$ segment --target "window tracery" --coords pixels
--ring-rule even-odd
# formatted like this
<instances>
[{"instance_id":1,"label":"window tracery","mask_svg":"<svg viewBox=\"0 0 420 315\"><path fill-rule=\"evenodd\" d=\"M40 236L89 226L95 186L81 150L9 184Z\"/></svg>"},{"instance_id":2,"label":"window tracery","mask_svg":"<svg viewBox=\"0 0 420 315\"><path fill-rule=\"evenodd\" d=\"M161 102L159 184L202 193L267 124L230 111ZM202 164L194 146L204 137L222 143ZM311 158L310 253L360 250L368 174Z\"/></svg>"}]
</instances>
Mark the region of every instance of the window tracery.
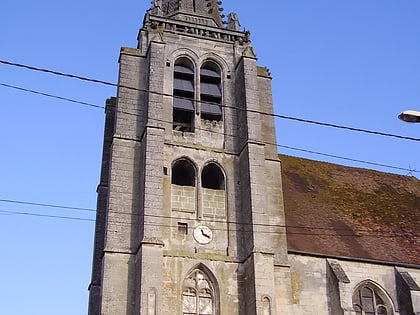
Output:
<instances>
[{"instance_id":1,"label":"window tracery","mask_svg":"<svg viewBox=\"0 0 420 315\"><path fill-rule=\"evenodd\" d=\"M380 290L370 283L366 283L360 287L353 295L353 307L357 315L393 315L390 304Z\"/></svg>"},{"instance_id":2,"label":"window tracery","mask_svg":"<svg viewBox=\"0 0 420 315\"><path fill-rule=\"evenodd\" d=\"M211 281L208 277L203 271L199 269L195 269L184 281L183 286L183 304L182 315L216 315L215 310L215 294L213 285Z\"/></svg>"}]
</instances>

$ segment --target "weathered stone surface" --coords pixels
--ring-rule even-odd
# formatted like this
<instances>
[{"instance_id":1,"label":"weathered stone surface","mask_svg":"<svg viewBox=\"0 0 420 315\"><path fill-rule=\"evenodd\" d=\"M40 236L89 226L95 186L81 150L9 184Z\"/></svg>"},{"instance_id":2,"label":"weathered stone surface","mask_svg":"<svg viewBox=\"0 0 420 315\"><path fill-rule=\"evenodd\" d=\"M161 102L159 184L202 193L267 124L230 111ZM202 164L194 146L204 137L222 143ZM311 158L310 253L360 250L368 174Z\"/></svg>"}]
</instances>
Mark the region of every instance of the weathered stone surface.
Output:
<instances>
[{"instance_id":1,"label":"weathered stone surface","mask_svg":"<svg viewBox=\"0 0 420 315\"><path fill-rule=\"evenodd\" d=\"M186 1L153 1L140 31L138 48L122 48L120 58L119 87L116 102L110 102L107 113L101 181L98 190L98 207L92 280L90 291L89 315L164 315L169 314L256 315L293 314L354 315L355 294L364 286L376 291L383 300L388 314L404 314L405 310L419 312L420 296L417 289L420 278L420 267L398 264L403 270L395 271L394 264L288 251L287 246L282 177L279 159L277 155L271 92L271 77L267 68L258 67L248 33L237 31L239 21L232 21L228 29L222 27L219 11L206 12L207 8L218 9L220 5L215 1ZM193 108L174 109L175 66L192 65L187 74L192 91L186 91ZM208 91L216 89L221 95L221 117L202 115L202 87ZM201 84L201 66L210 64L219 81L206 87ZM185 162L185 178L192 174L193 179L187 183L173 181L174 166L179 161ZM310 195L315 188L289 170L286 176L306 185ZM205 171L209 164L222 175L223 180ZM292 200L295 204L308 199L300 194L302 200ZM337 244L337 239L329 239L327 244ZM174 113L181 115L180 121L175 121ZM303 237L302 233L294 236L293 240Z\"/></svg>"}]
</instances>

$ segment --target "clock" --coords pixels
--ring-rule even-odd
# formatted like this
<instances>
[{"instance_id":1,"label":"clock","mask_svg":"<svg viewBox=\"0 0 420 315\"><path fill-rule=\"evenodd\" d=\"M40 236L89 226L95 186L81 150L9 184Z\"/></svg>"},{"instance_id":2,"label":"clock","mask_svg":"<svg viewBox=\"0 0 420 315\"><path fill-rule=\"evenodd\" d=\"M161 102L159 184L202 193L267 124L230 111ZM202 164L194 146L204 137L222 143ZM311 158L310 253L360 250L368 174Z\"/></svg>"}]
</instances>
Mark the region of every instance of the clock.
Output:
<instances>
[{"instance_id":1,"label":"clock","mask_svg":"<svg viewBox=\"0 0 420 315\"><path fill-rule=\"evenodd\" d=\"M197 242L200 244L206 244L210 243L213 239L213 234L212 230L208 227L204 225L199 225L201 226L198 226L194 229L193 236L196 242Z\"/></svg>"}]
</instances>

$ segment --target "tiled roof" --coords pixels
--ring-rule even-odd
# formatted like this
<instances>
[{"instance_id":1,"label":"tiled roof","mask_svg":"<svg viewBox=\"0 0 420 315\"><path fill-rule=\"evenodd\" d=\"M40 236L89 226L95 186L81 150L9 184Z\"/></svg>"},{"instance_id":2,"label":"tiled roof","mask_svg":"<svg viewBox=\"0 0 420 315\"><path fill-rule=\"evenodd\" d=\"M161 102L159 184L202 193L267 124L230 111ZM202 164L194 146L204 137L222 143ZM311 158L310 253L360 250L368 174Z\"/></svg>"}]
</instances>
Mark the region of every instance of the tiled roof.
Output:
<instances>
[{"instance_id":1,"label":"tiled roof","mask_svg":"<svg viewBox=\"0 0 420 315\"><path fill-rule=\"evenodd\" d=\"M288 242L289 250L299 251L336 256L374 260L397 263L420 265L420 182L416 177L398 175L310 160L290 156L280 155L282 163L282 175Z\"/></svg>"}]
</instances>

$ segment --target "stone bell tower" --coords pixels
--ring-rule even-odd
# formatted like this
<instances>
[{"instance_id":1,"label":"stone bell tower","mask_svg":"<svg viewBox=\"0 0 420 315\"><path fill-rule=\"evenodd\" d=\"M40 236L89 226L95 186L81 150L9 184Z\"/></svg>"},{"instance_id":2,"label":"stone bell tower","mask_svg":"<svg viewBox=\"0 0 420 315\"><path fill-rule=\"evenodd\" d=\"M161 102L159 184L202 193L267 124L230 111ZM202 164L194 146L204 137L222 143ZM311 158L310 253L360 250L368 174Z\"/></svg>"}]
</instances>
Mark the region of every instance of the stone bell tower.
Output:
<instances>
[{"instance_id":1,"label":"stone bell tower","mask_svg":"<svg viewBox=\"0 0 420 315\"><path fill-rule=\"evenodd\" d=\"M124 315L191 315L257 315L279 314L285 302L281 293L287 285L282 282L288 275L285 229L280 168L276 147L270 74L266 68L258 67L248 31L242 31L236 14L221 15L221 3L214 0L163 0L153 2L146 14L138 38L138 48L121 48L118 96L107 101L102 171L98 194L98 202L92 280L90 287L89 314Z\"/></svg>"}]
</instances>

